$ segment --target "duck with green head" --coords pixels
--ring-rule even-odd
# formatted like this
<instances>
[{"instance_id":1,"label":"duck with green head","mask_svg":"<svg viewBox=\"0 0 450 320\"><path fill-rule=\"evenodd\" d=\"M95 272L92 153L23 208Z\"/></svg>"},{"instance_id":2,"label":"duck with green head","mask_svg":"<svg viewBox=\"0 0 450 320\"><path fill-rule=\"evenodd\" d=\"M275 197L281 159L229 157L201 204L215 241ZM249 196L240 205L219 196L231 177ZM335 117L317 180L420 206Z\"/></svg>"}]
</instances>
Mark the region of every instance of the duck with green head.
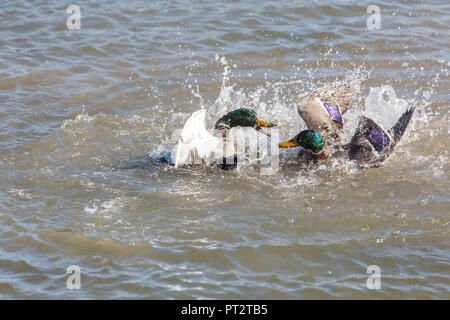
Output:
<instances>
[{"instance_id":1,"label":"duck with green head","mask_svg":"<svg viewBox=\"0 0 450 320\"><path fill-rule=\"evenodd\" d=\"M312 159L325 158L330 154L335 153L334 149L340 145L340 137L343 127L343 120L342 115L349 107L351 101L358 90L360 85L366 81L366 77L348 83L320 88L313 91L299 104L298 111L301 117L305 122L309 130L304 130L290 140L279 144L280 148L296 147L300 146L304 148L302 153L306 152ZM257 131L264 127L271 127L274 125L258 118L254 110L246 108L241 108L230 112L221 117L215 124L215 129L221 131L224 138L226 137L228 130L234 127L254 127Z\"/></svg>"},{"instance_id":2,"label":"duck with green head","mask_svg":"<svg viewBox=\"0 0 450 320\"><path fill-rule=\"evenodd\" d=\"M303 147L305 151L309 153L312 158L324 158L324 151L326 143L322 136L315 130L303 130L293 138L287 141L280 143L279 146L280 148Z\"/></svg>"},{"instance_id":3,"label":"duck with green head","mask_svg":"<svg viewBox=\"0 0 450 320\"><path fill-rule=\"evenodd\" d=\"M225 149L229 143L226 142L226 138L230 129L236 127L252 127L256 130L260 131L262 127L272 127L276 125L269 122L264 121L257 117L257 113L253 110L248 108L240 108L227 113L223 116L217 121L215 125L215 129L221 132L223 138L225 142ZM237 165L237 156L235 153L233 156L233 160L230 165L230 162L224 158L222 164L218 164L219 167L226 170L234 169ZM270 133L263 133L270 137Z\"/></svg>"},{"instance_id":4,"label":"duck with green head","mask_svg":"<svg viewBox=\"0 0 450 320\"><path fill-rule=\"evenodd\" d=\"M301 132L290 140L279 144L280 148L297 147L301 146L304 149L300 152L300 156L306 155L310 158L315 159L319 158L323 159L336 152L342 143L341 136L344 124L343 115L348 109L353 98L359 89L360 85L366 81L366 77L347 83L323 87L315 90L310 93L299 102L297 109L300 116L304 121L308 129Z\"/></svg>"},{"instance_id":5,"label":"duck with green head","mask_svg":"<svg viewBox=\"0 0 450 320\"><path fill-rule=\"evenodd\" d=\"M185 123L179 139L174 163L176 167L200 163L211 163L210 159L213 154L222 154L224 158L236 157L236 150L233 143L226 138L231 128L240 127L251 127L258 131L263 127L273 127L274 124L259 119L255 111L247 108L240 108L227 113L216 122L214 127L217 132L221 133L221 138L212 135L206 128L205 124L206 114L206 110L202 109L193 113ZM223 167L225 170L229 167ZM235 163L235 160L230 163ZM266 135L270 136L267 132Z\"/></svg>"},{"instance_id":6,"label":"duck with green head","mask_svg":"<svg viewBox=\"0 0 450 320\"><path fill-rule=\"evenodd\" d=\"M354 161L361 167L380 167L393 153L400 140L405 133L415 111L415 106L404 112L392 128L386 130L371 119L364 116L361 117L359 124L354 134L349 143L345 144L338 148L330 148L334 151L330 154L326 154L324 149L326 144L324 140L320 134L313 130L304 130L290 140L280 143L278 147L283 148L296 147L300 146L309 152L313 159L341 156Z\"/></svg>"},{"instance_id":7,"label":"duck with green head","mask_svg":"<svg viewBox=\"0 0 450 320\"><path fill-rule=\"evenodd\" d=\"M257 117L257 113L253 110L248 108L240 108L227 113L223 116L217 121L215 125L215 129L221 131L223 136L226 137L227 131L234 127L252 127L259 131L263 127L273 127L274 124L264 121Z\"/></svg>"}]
</instances>

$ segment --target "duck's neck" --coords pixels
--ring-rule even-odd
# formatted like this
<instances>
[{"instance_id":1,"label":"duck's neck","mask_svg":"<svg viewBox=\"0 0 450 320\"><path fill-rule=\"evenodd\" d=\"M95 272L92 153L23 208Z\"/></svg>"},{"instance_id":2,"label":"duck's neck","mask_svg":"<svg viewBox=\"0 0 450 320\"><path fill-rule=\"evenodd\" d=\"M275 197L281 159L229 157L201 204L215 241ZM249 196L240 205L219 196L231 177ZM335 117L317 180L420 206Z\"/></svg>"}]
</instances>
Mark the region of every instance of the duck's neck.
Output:
<instances>
[{"instance_id":1,"label":"duck's neck","mask_svg":"<svg viewBox=\"0 0 450 320\"><path fill-rule=\"evenodd\" d=\"M226 139L228 134L229 128L224 127L220 127L216 129L221 135L223 139Z\"/></svg>"}]
</instances>

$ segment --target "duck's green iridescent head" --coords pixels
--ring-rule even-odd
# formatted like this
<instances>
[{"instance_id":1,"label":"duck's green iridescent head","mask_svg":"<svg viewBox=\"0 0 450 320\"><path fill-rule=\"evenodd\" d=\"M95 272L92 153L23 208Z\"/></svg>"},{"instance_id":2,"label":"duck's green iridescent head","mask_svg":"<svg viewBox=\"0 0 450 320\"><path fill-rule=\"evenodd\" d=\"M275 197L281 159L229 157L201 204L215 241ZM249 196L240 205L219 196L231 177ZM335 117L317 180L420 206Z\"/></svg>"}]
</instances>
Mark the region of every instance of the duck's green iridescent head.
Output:
<instances>
[{"instance_id":1,"label":"duck's green iridescent head","mask_svg":"<svg viewBox=\"0 0 450 320\"><path fill-rule=\"evenodd\" d=\"M215 127L217 129L239 127L239 126L244 127L254 127L258 129L262 127L271 127L275 125L269 122L266 122L258 118L256 113L254 110L246 108L239 108L224 115L216 122Z\"/></svg>"},{"instance_id":2,"label":"duck's green iridescent head","mask_svg":"<svg viewBox=\"0 0 450 320\"><path fill-rule=\"evenodd\" d=\"M295 147L300 146L306 149L310 150L314 153L319 153L323 150L325 146L325 142L321 135L317 132L313 130L303 130L297 135L293 138L291 140L280 143L278 147L283 148Z\"/></svg>"}]
</instances>

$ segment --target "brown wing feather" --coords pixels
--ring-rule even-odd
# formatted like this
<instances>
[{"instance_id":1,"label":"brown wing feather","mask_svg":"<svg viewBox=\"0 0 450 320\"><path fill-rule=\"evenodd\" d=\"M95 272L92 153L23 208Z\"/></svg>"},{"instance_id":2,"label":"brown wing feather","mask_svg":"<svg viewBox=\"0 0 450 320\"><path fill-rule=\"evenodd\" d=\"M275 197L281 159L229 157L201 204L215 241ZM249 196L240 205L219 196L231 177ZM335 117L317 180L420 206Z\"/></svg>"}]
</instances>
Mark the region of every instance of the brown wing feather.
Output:
<instances>
[{"instance_id":1,"label":"brown wing feather","mask_svg":"<svg viewBox=\"0 0 450 320\"><path fill-rule=\"evenodd\" d=\"M343 114L347 111L352 100L355 95L359 90L361 85L367 80L367 76L356 80L349 83L340 84L340 85L329 86L317 89L311 93L308 97L309 98L317 97L324 102L327 103L338 105L340 110L341 114Z\"/></svg>"},{"instance_id":2,"label":"brown wing feather","mask_svg":"<svg viewBox=\"0 0 450 320\"><path fill-rule=\"evenodd\" d=\"M348 108L352 99L362 83L367 80L367 76L352 82L339 85L329 86L317 89L306 96L298 106L298 111L301 117L307 125L308 129L317 131L329 144L340 144L342 128L342 124L331 120L330 115L322 105L322 102L338 106L341 116Z\"/></svg>"}]
</instances>

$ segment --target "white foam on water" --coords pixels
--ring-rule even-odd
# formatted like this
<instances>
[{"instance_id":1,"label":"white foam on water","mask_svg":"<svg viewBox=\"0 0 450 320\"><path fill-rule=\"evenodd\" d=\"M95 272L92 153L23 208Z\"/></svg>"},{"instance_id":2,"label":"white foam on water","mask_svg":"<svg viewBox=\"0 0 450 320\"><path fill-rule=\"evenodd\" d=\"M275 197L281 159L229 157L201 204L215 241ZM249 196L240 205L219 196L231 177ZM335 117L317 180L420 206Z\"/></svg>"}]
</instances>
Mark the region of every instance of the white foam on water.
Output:
<instances>
[{"instance_id":1,"label":"white foam on water","mask_svg":"<svg viewBox=\"0 0 450 320\"><path fill-rule=\"evenodd\" d=\"M87 123L93 120L94 118L93 116L89 116L84 106L81 109L81 113L78 115L77 115L75 119L64 120L61 126L62 130L63 129L67 128L75 124L83 123Z\"/></svg>"},{"instance_id":2,"label":"white foam on water","mask_svg":"<svg viewBox=\"0 0 450 320\"><path fill-rule=\"evenodd\" d=\"M10 194L21 199L28 200L34 199L33 198L30 193L27 192L23 189L15 189L13 188L8 191Z\"/></svg>"},{"instance_id":3,"label":"white foam on water","mask_svg":"<svg viewBox=\"0 0 450 320\"><path fill-rule=\"evenodd\" d=\"M106 218L110 218L114 217L110 214L117 214L121 212L125 205L125 200L121 197L117 197L110 200L101 201L100 199L94 199L89 202L84 208L85 212L92 215L97 214L101 215Z\"/></svg>"}]
</instances>

